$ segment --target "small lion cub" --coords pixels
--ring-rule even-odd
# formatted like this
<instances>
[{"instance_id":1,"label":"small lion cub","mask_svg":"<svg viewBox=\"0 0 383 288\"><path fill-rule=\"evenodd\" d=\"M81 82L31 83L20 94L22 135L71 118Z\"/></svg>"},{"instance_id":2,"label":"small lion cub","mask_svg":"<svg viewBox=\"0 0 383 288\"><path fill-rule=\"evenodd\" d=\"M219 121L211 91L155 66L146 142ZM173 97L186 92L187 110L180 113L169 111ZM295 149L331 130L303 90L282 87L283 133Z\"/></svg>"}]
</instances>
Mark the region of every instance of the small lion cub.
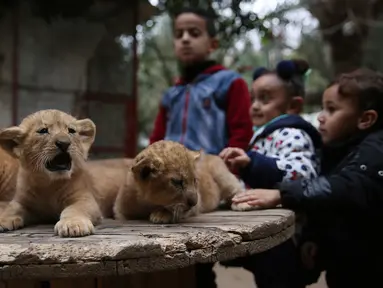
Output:
<instances>
[{"instance_id":1,"label":"small lion cub","mask_svg":"<svg viewBox=\"0 0 383 288\"><path fill-rule=\"evenodd\" d=\"M0 216L0 232L15 230L31 224L57 223L54 228L55 234L64 237L77 237L93 234L94 226L101 221L101 212L93 194L92 180L85 168L85 162L88 156L88 152L94 140L96 132L95 124L89 119L78 120L63 112L56 110L42 110L25 117L19 126L7 128L0 131L0 145L19 159L20 165L18 170L15 196Z\"/></svg>"},{"instance_id":2,"label":"small lion cub","mask_svg":"<svg viewBox=\"0 0 383 288\"><path fill-rule=\"evenodd\" d=\"M135 219L149 219L154 223L176 223L183 219L197 214L213 211L218 207L221 200L231 200L233 196L243 190L241 183L227 168L222 159L217 156L204 154L189 150L179 143L168 141L160 141L152 144L136 156L131 168L127 173L127 178L125 184L119 191L114 208L115 218L120 220Z\"/></svg>"}]
</instances>

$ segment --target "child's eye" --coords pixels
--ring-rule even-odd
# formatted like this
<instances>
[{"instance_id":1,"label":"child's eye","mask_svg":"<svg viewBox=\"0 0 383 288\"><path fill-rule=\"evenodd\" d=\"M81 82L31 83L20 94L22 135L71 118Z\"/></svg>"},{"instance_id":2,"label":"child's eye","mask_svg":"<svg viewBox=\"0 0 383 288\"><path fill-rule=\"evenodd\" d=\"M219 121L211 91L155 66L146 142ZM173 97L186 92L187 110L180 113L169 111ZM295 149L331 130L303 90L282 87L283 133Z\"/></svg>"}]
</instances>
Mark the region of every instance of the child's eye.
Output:
<instances>
[{"instance_id":1,"label":"child's eye","mask_svg":"<svg viewBox=\"0 0 383 288\"><path fill-rule=\"evenodd\" d=\"M263 104L267 104L270 100L271 99L269 95L267 94L263 94L261 95L260 96L260 100Z\"/></svg>"},{"instance_id":2,"label":"child's eye","mask_svg":"<svg viewBox=\"0 0 383 288\"><path fill-rule=\"evenodd\" d=\"M183 33L183 31L181 30L176 30L174 34L176 39L178 39L182 37Z\"/></svg>"},{"instance_id":3,"label":"child's eye","mask_svg":"<svg viewBox=\"0 0 383 288\"><path fill-rule=\"evenodd\" d=\"M190 30L189 33L192 37L197 37L201 35L199 34L201 34L199 30L195 28L194 28Z\"/></svg>"}]
</instances>

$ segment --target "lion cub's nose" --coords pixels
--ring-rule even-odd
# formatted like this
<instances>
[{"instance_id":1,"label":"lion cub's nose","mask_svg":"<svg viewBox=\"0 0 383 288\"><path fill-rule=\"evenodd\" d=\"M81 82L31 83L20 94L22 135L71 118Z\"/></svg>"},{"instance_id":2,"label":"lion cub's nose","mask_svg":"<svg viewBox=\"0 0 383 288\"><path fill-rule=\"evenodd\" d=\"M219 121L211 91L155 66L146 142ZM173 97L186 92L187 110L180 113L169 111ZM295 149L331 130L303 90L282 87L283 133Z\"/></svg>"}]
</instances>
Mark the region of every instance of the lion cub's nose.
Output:
<instances>
[{"instance_id":1,"label":"lion cub's nose","mask_svg":"<svg viewBox=\"0 0 383 288\"><path fill-rule=\"evenodd\" d=\"M65 152L67 151L69 146L70 146L70 142L69 141L57 140L55 143L55 144L61 151Z\"/></svg>"},{"instance_id":2,"label":"lion cub's nose","mask_svg":"<svg viewBox=\"0 0 383 288\"><path fill-rule=\"evenodd\" d=\"M187 200L187 205L190 207L194 207L197 203L197 197L188 197Z\"/></svg>"}]
</instances>

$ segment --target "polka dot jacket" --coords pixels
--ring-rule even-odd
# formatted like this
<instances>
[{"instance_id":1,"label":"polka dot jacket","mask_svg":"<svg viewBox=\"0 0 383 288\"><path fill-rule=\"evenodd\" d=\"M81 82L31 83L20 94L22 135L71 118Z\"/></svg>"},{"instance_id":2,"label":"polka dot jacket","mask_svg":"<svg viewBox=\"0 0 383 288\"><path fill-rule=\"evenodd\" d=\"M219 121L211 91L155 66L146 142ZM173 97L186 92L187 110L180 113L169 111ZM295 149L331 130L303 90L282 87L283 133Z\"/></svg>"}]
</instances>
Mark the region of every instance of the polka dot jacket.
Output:
<instances>
[{"instance_id":1,"label":"polka dot jacket","mask_svg":"<svg viewBox=\"0 0 383 288\"><path fill-rule=\"evenodd\" d=\"M267 127L262 131L257 131L255 137L253 137L251 145L247 154L250 158L251 162L249 166L241 171L241 176L245 183L252 188L273 188L277 183L294 180L301 178L310 179L317 177L320 169L320 162L317 153L320 146L318 139L319 135L316 129L307 122L298 116L298 122L291 121L296 125L287 125L291 127L281 127L286 120L282 119L273 124L272 128Z\"/></svg>"}]
</instances>

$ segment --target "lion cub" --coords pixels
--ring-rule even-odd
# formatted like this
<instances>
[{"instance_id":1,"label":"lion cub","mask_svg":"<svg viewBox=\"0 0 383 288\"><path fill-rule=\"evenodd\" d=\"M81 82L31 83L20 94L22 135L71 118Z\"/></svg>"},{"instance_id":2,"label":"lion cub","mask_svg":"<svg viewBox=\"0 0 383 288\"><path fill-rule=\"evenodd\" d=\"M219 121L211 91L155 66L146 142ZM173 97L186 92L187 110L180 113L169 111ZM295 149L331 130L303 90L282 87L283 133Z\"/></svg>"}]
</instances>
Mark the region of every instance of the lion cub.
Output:
<instances>
[{"instance_id":1,"label":"lion cub","mask_svg":"<svg viewBox=\"0 0 383 288\"><path fill-rule=\"evenodd\" d=\"M13 198L15 190L16 182L18 167L18 160L10 154L0 146L0 213L2 212Z\"/></svg>"},{"instance_id":2,"label":"lion cub","mask_svg":"<svg viewBox=\"0 0 383 288\"><path fill-rule=\"evenodd\" d=\"M19 229L27 225L49 223L58 221L54 228L55 234L64 237L72 237L88 235L94 233L94 226L101 221L101 212L93 194L92 180L86 169L84 169L89 149L94 141L96 130L95 124L89 119L78 120L63 112L56 110L42 110L28 116L23 120L19 126L11 127L0 131L0 145L19 159L20 165L18 169L15 196L0 216L0 232Z\"/></svg>"},{"instance_id":3,"label":"lion cub","mask_svg":"<svg viewBox=\"0 0 383 288\"><path fill-rule=\"evenodd\" d=\"M236 177L230 173L223 161L217 156L204 154L189 150L179 143L168 141L159 141L151 145L136 156L131 168L127 173L126 183L120 190L115 203L114 210L116 219L149 219L154 223L176 223L183 218L215 210L219 206L220 200L229 200L237 193L243 190L242 186Z\"/></svg>"}]
</instances>

